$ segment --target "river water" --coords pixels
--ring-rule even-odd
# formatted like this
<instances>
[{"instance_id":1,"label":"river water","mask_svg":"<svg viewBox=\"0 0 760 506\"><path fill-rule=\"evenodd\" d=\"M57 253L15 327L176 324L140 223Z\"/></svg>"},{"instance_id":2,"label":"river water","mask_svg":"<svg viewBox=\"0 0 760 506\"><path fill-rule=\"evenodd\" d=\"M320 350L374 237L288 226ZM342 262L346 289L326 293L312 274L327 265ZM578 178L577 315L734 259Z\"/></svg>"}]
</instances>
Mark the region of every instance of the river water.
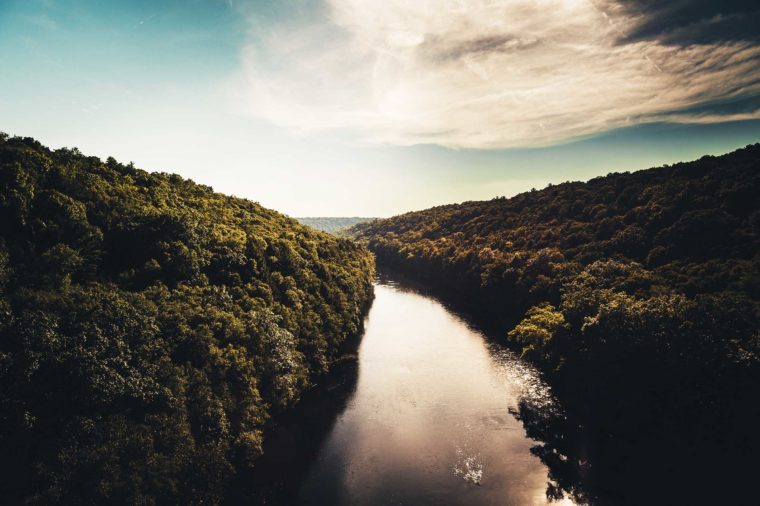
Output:
<instances>
[{"instance_id":1,"label":"river water","mask_svg":"<svg viewBox=\"0 0 760 506\"><path fill-rule=\"evenodd\" d=\"M375 287L376 298L369 313L359 351L359 368L356 386L297 483L295 494L300 504L353 505L397 504L418 505L523 505L546 504L547 468L529 452L532 445L521 424L509 412L521 397L530 397L533 402L549 402L547 389L533 369L509 351L493 343L436 300L389 281L381 281Z\"/></svg>"}]
</instances>

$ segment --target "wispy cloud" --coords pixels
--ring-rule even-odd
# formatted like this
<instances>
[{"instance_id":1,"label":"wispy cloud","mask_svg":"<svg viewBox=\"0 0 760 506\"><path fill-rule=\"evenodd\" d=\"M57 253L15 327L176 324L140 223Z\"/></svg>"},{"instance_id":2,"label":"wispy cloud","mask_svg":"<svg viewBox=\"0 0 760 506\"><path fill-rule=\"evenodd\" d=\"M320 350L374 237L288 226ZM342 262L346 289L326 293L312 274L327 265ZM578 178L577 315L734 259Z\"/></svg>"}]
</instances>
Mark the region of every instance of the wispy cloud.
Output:
<instances>
[{"instance_id":1,"label":"wispy cloud","mask_svg":"<svg viewBox=\"0 0 760 506\"><path fill-rule=\"evenodd\" d=\"M365 141L403 145L430 143L459 148L495 148L548 145L630 125L656 121L707 122L760 117L760 110L695 115L687 111L705 103L760 95L760 48L753 41L731 40L709 43L679 45L655 38L635 39L628 37L646 22L645 13L631 11L615 1L563 0L418 0L414 2L399 0L328 0L321 20L292 22L264 29L255 22L251 43L243 52L243 69L236 82L248 111L277 125L300 131L336 130L352 132Z\"/></svg>"},{"instance_id":2,"label":"wispy cloud","mask_svg":"<svg viewBox=\"0 0 760 506\"><path fill-rule=\"evenodd\" d=\"M134 26L133 24L133 29L138 28L144 25L149 22L157 16L154 14L152 14L146 18L139 20Z\"/></svg>"}]
</instances>

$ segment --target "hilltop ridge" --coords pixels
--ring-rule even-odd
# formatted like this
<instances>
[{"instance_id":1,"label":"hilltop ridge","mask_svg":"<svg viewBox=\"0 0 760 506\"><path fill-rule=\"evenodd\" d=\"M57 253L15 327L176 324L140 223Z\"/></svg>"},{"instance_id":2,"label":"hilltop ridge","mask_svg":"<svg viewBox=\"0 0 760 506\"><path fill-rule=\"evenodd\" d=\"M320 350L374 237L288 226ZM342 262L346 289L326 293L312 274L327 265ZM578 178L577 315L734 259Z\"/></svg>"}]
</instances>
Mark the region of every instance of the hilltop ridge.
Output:
<instances>
[{"instance_id":1,"label":"hilltop ridge","mask_svg":"<svg viewBox=\"0 0 760 506\"><path fill-rule=\"evenodd\" d=\"M0 135L0 442L2 446L0 496L17 503L218 503L225 498L227 484L235 473L253 469L262 451L265 424L298 401L299 397L340 355L343 344L360 333L364 316L372 297L373 260L368 251L352 242L301 225L294 220L249 201L216 193L210 188L172 174L148 173L110 158L104 162L73 149L49 150L33 139Z\"/></svg>"}]
</instances>

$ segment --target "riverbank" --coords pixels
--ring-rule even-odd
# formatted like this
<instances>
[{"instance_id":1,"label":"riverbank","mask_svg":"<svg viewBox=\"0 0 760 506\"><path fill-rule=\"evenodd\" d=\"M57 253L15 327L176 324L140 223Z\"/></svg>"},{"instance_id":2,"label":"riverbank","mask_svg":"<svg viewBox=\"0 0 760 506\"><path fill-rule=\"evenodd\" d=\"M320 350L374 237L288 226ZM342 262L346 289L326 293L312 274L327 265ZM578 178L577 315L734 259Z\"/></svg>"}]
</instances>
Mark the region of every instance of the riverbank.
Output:
<instances>
[{"instance_id":1,"label":"riverbank","mask_svg":"<svg viewBox=\"0 0 760 506\"><path fill-rule=\"evenodd\" d=\"M716 503L741 503L753 495L751 488L754 450L758 447L752 436L738 442L736 434L753 435L753 420L758 420L757 406L747 401L754 386L750 381L735 381L736 390L719 399L710 389L703 392L703 401L716 407L711 411L703 405L696 411L687 399L675 405L659 391L656 383L632 379L626 389L617 393L630 399L627 404L587 398L571 378L544 369L540 374L552 387L557 403L550 406L522 401L512 413L522 422L529 437L537 442L532 451L548 466L550 477L549 497L572 497L575 502L591 504L671 504L685 501L693 504ZM478 311L477 299L444 286L407 275L400 275L378 261L378 271L383 275L403 279L418 292L433 297L452 310L462 315L473 328L484 330L492 342L499 342L519 351L506 337L503 326L491 319L488 311ZM659 372L641 369L640 374L659 377Z\"/></svg>"},{"instance_id":2,"label":"riverbank","mask_svg":"<svg viewBox=\"0 0 760 506\"><path fill-rule=\"evenodd\" d=\"M532 441L526 437L522 425L510 414L525 397L547 404L551 396L535 370L504 347L494 343L464 319L437 301L398 281L382 275L375 286L376 298L366 321L366 330L358 350L358 362L346 362L342 373L309 392L288 422L281 421L277 435L268 439L278 449L264 454L289 456L277 462L265 461L270 474L258 476L274 491L259 501L264 503L354 505L386 504L390 501L412 504L535 504L546 504L547 468L531 452Z\"/></svg>"}]
</instances>

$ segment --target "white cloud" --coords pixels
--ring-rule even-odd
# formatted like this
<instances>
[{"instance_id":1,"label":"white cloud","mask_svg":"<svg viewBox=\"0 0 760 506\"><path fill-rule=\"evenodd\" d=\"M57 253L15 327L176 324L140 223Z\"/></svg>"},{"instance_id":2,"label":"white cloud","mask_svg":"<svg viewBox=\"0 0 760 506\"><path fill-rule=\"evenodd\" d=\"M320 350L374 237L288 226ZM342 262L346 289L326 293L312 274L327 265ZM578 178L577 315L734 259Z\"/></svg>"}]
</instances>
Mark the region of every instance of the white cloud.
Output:
<instances>
[{"instance_id":1,"label":"white cloud","mask_svg":"<svg viewBox=\"0 0 760 506\"><path fill-rule=\"evenodd\" d=\"M628 16L614 1L564 0L329 0L322 20L268 27L266 35L256 22L251 44L243 51L243 70L236 80L247 110L278 125L298 131L337 130L353 132L365 141L403 145L430 143L459 148L495 148L548 145L628 125L663 120L705 122L736 118L717 114L693 116L682 111L712 101L746 97L760 93L760 48L741 42L680 47L652 41L620 42L641 20ZM739 115L743 118L760 118L759 111Z\"/></svg>"}]
</instances>

